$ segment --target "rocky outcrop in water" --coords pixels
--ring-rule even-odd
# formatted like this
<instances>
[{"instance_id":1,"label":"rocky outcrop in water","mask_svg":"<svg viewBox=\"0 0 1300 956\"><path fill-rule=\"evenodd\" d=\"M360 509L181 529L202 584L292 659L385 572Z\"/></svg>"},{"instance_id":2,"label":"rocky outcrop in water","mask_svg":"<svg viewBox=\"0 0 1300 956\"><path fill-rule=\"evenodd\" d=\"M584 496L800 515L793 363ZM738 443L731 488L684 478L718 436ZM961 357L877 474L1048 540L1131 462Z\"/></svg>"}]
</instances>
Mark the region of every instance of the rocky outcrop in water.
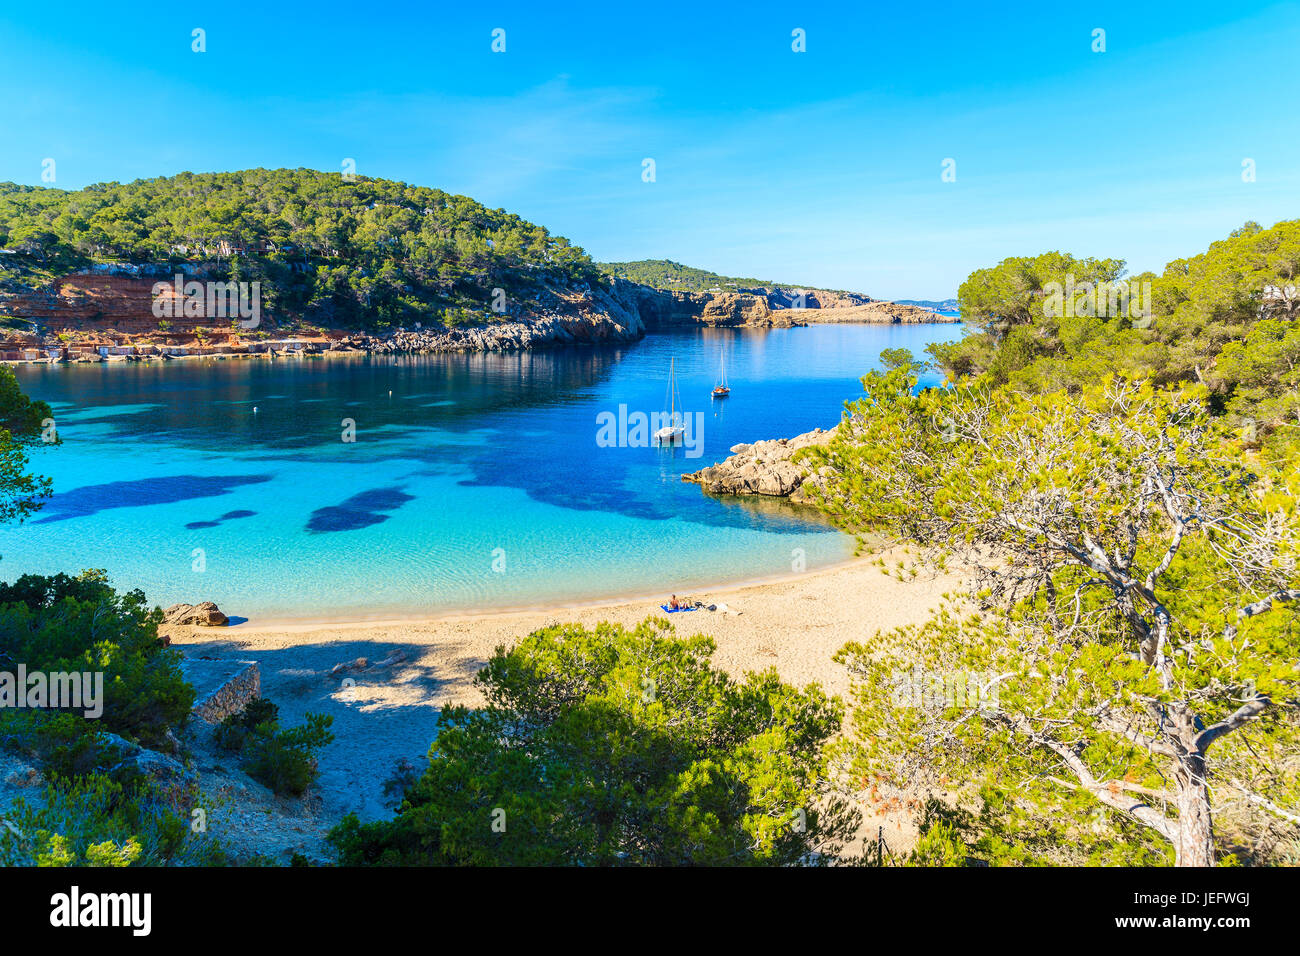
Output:
<instances>
[{"instance_id":1,"label":"rocky outcrop in water","mask_svg":"<svg viewBox=\"0 0 1300 956\"><path fill-rule=\"evenodd\" d=\"M412 353L487 352L505 352L585 341L622 341L608 331L593 326L583 327L552 318L529 322L512 322L489 326L449 329L401 330L387 337L360 335L343 340L333 351L357 350L385 354Z\"/></svg>"},{"instance_id":2,"label":"rocky outcrop in water","mask_svg":"<svg viewBox=\"0 0 1300 956\"><path fill-rule=\"evenodd\" d=\"M764 297L743 293L691 294L683 314L688 323L714 327L723 326L771 327L775 325L795 325L789 318L773 311Z\"/></svg>"},{"instance_id":3,"label":"rocky outcrop in water","mask_svg":"<svg viewBox=\"0 0 1300 956\"><path fill-rule=\"evenodd\" d=\"M872 301L861 305L848 305L832 308L793 310L792 314L802 323L816 324L843 323L897 324L953 323L961 321L957 317L941 315L926 308L885 301Z\"/></svg>"},{"instance_id":4,"label":"rocky outcrop in water","mask_svg":"<svg viewBox=\"0 0 1300 956\"><path fill-rule=\"evenodd\" d=\"M775 309L789 308L826 310L855 307L879 301L868 296L857 293L810 289L792 288L790 289L775 289L765 294L769 304Z\"/></svg>"},{"instance_id":5,"label":"rocky outcrop in water","mask_svg":"<svg viewBox=\"0 0 1300 956\"><path fill-rule=\"evenodd\" d=\"M652 331L684 327L751 327L756 328L787 327L801 324L789 310L773 309L766 296L748 293L697 293L660 290L616 278L612 284L611 295L635 309L646 329Z\"/></svg>"},{"instance_id":6,"label":"rocky outcrop in water","mask_svg":"<svg viewBox=\"0 0 1300 956\"><path fill-rule=\"evenodd\" d=\"M825 292L821 290L775 290L768 292L680 292L659 290L616 279L613 286L633 287L621 293L638 311L646 328L651 331L682 327L737 327L766 328L798 326L815 323L852 323L913 324L957 321L923 308L876 300L858 294Z\"/></svg>"},{"instance_id":7,"label":"rocky outcrop in water","mask_svg":"<svg viewBox=\"0 0 1300 956\"><path fill-rule=\"evenodd\" d=\"M824 430L819 428L790 439L777 439L733 446L731 456L723 461L693 473L682 475L682 481L700 484L704 491L712 494L757 495L788 498L795 503L811 503L810 492L821 485L821 478L806 465L792 460L795 453L807 447L827 445L834 437L837 429Z\"/></svg>"}]
</instances>

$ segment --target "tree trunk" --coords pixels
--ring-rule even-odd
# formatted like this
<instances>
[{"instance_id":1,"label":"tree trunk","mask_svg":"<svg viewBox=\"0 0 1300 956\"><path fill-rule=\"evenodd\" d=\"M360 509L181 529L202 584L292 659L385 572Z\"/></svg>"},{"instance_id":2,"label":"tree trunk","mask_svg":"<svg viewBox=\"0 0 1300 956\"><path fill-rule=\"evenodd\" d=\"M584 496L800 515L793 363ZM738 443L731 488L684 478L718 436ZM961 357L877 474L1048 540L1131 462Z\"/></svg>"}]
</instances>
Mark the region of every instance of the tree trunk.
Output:
<instances>
[{"instance_id":1,"label":"tree trunk","mask_svg":"<svg viewBox=\"0 0 1300 956\"><path fill-rule=\"evenodd\" d=\"M1214 865L1213 829L1209 794L1205 775L1206 771L1203 753L1192 752L1179 759L1175 775L1178 828L1175 842L1176 866L1189 866L1208 867Z\"/></svg>"}]
</instances>

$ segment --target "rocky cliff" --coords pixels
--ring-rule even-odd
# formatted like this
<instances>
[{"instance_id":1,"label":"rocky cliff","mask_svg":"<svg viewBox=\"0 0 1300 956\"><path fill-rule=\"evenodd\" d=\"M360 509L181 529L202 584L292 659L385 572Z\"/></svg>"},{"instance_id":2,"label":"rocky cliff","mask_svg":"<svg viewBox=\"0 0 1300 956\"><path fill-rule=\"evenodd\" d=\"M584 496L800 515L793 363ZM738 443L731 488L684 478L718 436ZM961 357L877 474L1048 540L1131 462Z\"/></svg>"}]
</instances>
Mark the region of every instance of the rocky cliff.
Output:
<instances>
[{"instance_id":1,"label":"rocky cliff","mask_svg":"<svg viewBox=\"0 0 1300 956\"><path fill-rule=\"evenodd\" d=\"M678 292L661 290L616 278L611 284L612 294L636 310L647 330L654 331L671 328L697 326L756 327L765 328L800 324L789 315L776 313L764 296L747 293L710 293Z\"/></svg>"},{"instance_id":2,"label":"rocky cliff","mask_svg":"<svg viewBox=\"0 0 1300 956\"><path fill-rule=\"evenodd\" d=\"M826 310L856 307L879 301L867 296L856 293L811 289L775 289L765 294L772 308L796 308Z\"/></svg>"},{"instance_id":3,"label":"rocky cliff","mask_svg":"<svg viewBox=\"0 0 1300 956\"><path fill-rule=\"evenodd\" d=\"M0 312L32 319L53 330L86 331L112 329L125 333L158 332L159 319L154 316L152 290L155 282L170 280L171 276L154 276L78 273L56 279L49 288L9 295L0 294ZM172 323L188 330L204 323L202 319L175 318Z\"/></svg>"},{"instance_id":4,"label":"rocky cliff","mask_svg":"<svg viewBox=\"0 0 1300 956\"><path fill-rule=\"evenodd\" d=\"M57 349L69 346L189 346L197 343L241 349L288 333L325 349L331 346L388 352L503 351L577 342L630 342L642 338L646 330L634 295L620 289L552 290L528 308L501 316L489 315L482 324L402 330L384 335L349 335L343 330L300 329L292 322L279 326L273 309L266 309L255 329L240 330L232 319L171 316L162 321L153 313L153 284L169 280L172 274L154 275L155 267L133 267L148 273L132 275L80 273L59 278L47 289L0 295L0 314L33 323L32 329L0 330L0 353L12 355L25 348ZM202 272L190 269L191 276L203 278Z\"/></svg>"},{"instance_id":5,"label":"rocky cliff","mask_svg":"<svg viewBox=\"0 0 1300 956\"><path fill-rule=\"evenodd\" d=\"M160 345L187 345L201 338L220 345L240 341L229 320L174 316L163 322L153 313L153 284L169 280L177 271L200 277L203 273L190 267L170 267L138 266L129 268L136 274L104 273L77 273L58 278L46 289L13 293L0 292L0 316L13 316L35 324L31 332L11 331L7 337L0 336L0 350L28 346L56 347L72 343L88 346L132 344L145 341Z\"/></svg>"},{"instance_id":6,"label":"rocky cliff","mask_svg":"<svg viewBox=\"0 0 1300 956\"><path fill-rule=\"evenodd\" d=\"M384 336L360 335L344 338L340 347L387 353L414 352L422 353L510 351L574 343L610 343L634 341L644 336L646 330L635 302L615 289L613 293L598 289L591 293L557 294L551 308L544 312L528 314L519 318L478 326L420 329L403 329Z\"/></svg>"},{"instance_id":7,"label":"rocky cliff","mask_svg":"<svg viewBox=\"0 0 1300 956\"><path fill-rule=\"evenodd\" d=\"M694 326L771 328L796 326L814 323L858 323L911 324L958 321L922 308L873 299L858 294L826 292L821 290L776 290L769 292L680 292L660 290L622 280L614 280L615 289L622 287L639 312L647 330Z\"/></svg>"},{"instance_id":8,"label":"rocky cliff","mask_svg":"<svg viewBox=\"0 0 1300 956\"><path fill-rule=\"evenodd\" d=\"M874 300L866 304L792 310L792 317L801 323L866 323L899 324L954 323L961 320L955 317L941 315L926 308L886 301Z\"/></svg>"},{"instance_id":9,"label":"rocky cliff","mask_svg":"<svg viewBox=\"0 0 1300 956\"><path fill-rule=\"evenodd\" d=\"M827 445L834 437L838 426L829 430L817 429L789 439L777 439L733 446L731 456L719 463L696 472L682 475L682 481L700 484L704 491L712 494L757 495L788 498L795 503L811 503L810 492L821 486L821 478L805 465L792 460L797 452L807 447Z\"/></svg>"},{"instance_id":10,"label":"rocky cliff","mask_svg":"<svg viewBox=\"0 0 1300 956\"><path fill-rule=\"evenodd\" d=\"M808 290L777 290L769 292L679 292L660 290L623 279L580 289L554 289L502 316L486 315L481 323L444 327L432 319L428 328L410 328L391 333L350 335L341 329L306 331L320 347L392 352L506 351L572 343L631 342L650 331L694 327L775 328L822 322L918 323L948 320L924 309L873 300L864 296ZM268 307L258 328L242 331L229 319L173 316L161 321L153 312L153 284L170 279L174 267L144 263L69 275L55 280L48 289L7 294L0 290L0 314L33 323L31 332L18 327L0 335L0 352L8 359L21 359L23 349L94 348L101 346L218 346L243 351L263 339L304 332L293 321L278 326L274 308ZM183 270L194 278L204 278L204 268L190 265Z\"/></svg>"}]
</instances>

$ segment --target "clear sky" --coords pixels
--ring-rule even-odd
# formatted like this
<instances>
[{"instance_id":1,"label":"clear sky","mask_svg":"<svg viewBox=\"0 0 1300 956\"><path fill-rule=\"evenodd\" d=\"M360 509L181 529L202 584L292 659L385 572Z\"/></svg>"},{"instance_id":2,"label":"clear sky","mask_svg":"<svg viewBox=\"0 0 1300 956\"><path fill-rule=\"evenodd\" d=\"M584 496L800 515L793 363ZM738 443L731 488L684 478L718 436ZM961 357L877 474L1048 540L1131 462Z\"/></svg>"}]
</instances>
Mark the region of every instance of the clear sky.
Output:
<instances>
[{"instance_id":1,"label":"clear sky","mask_svg":"<svg viewBox=\"0 0 1300 956\"><path fill-rule=\"evenodd\" d=\"M670 258L723 273L850 289L890 298L947 298L970 271L1009 256L1052 250L1125 258L1136 272L1201 250L1249 218L1265 225L1300 216L1300 4L1216 3L855 3L839 5L641 2L567 3L239 2L7 3L0 15L0 180L39 185L44 158L54 158L58 187L191 172L285 166L337 170L351 157L358 173L444 188L517 213L577 242L598 259ZM194 28L206 30L206 53L192 52ZM493 29L505 29L506 51L491 52ZM806 31L806 53L791 50L794 29ZM1093 52L1093 30L1105 29L1105 53ZM945 159L955 159L955 182L941 181ZM655 159L655 182L641 179L645 158ZM1255 182L1242 182L1245 159L1254 160Z\"/></svg>"}]
</instances>

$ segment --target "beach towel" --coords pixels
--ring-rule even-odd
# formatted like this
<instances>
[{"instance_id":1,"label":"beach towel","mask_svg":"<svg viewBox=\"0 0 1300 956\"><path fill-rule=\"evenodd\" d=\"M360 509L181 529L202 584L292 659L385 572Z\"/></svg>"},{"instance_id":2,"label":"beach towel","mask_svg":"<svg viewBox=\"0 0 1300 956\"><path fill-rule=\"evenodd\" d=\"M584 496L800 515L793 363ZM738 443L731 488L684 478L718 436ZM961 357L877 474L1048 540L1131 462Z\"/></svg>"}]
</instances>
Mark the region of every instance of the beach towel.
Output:
<instances>
[{"instance_id":1,"label":"beach towel","mask_svg":"<svg viewBox=\"0 0 1300 956\"><path fill-rule=\"evenodd\" d=\"M673 609L666 605L660 605L663 610L668 613L674 613L686 611L693 611L699 609L695 607L681 607Z\"/></svg>"}]
</instances>

